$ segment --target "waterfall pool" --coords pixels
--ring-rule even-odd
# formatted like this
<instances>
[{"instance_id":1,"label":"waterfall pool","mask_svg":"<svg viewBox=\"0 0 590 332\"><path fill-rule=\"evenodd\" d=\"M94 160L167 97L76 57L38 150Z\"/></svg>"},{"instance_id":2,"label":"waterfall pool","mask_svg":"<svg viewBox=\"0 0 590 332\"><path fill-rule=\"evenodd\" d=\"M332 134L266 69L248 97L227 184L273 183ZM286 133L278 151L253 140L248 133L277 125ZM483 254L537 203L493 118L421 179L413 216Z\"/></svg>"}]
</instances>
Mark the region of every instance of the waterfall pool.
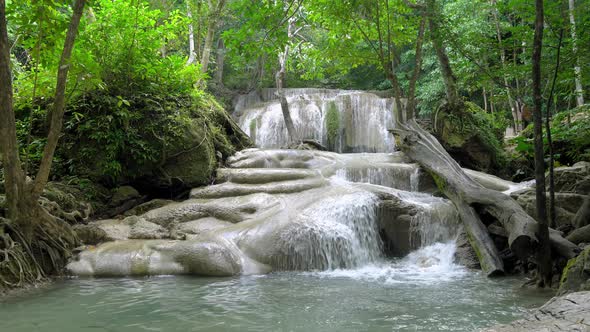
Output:
<instances>
[{"instance_id":1,"label":"waterfall pool","mask_svg":"<svg viewBox=\"0 0 590 332\"><path fill-rule=\"evenodd\" d=\"M519 288L524 280L515 278L490 279L452 263L453 243L437 243L414 252L404 259L386 261L350 270L339 270L316 272L278 272L269 274L224 278L168 277L81 279L65 280L18 297L10 297L0 301L1 331L19 332L24 331L66 332L75 331L339 331L474 331L482 327L508 322L521 317L528 309L541 306L552 294Z\"/></svg>"}]
</instances>

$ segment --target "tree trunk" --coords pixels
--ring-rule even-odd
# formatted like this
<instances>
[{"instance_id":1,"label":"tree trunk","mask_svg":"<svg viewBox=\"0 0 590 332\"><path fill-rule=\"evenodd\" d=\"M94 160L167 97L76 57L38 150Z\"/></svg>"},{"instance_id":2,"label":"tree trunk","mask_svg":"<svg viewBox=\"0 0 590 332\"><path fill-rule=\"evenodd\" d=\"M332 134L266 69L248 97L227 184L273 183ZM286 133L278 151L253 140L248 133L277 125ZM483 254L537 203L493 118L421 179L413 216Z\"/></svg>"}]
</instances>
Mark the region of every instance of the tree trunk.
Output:
<instances>
[{"instance_id":1,"label":"tree trunk","mask_svg":"<svg viewBox=\"0 0 590 332\"><path fill-rule=\"evenodd\" d=\"M572 42L573 53L575 58L574 72L575 74L575 87L576 103L578 107L584 104L584 99L582 83L581 71L580 62L578 54L577 39L576 31L575 14L575 0L569 0L569 18L571 27L570 27Z\"/></svg>"},{"instance_id":2,"label":"tree trunk","mask_svg":"<svg viewBox=\"0 0 590 332\"><path fill-rule=\"evenodd\" d=\"M439 24L440 14L436 7L436 4L434 0L428 0L429 30L430 28L432 42L435 49L445 87L447 102L453 107L461 104L456 83L456 80L451 68L449 59L445 48L443 44L443 40L440 31L441 28Z\"/></svg>"},{"instance_id":3,"label":"tree trunk","mask_svg":"<svg viewBox=\"0 0 590 332\"><path fill-rule=\"evenodd\" d=\"M5 5L5 0L0 0L0 83L0 120L0 151L4 171L5 185L7 204L8 218L13 219L17 216L18 210L17 206L22 195L24 195L25 177L21 167L16 131L15 118L13 107L13 99L12 78L10 68L10 47L7 32Z\"/></svg>"},{"instance_id":4,"label":"tree trunk","mask_svg":"<svg viewBox=\"0 0 590 332\"><path fill-rule=\"evenodd\" d=\"M187 2L187 16L189 20L189 26L188 24L189 32L189 57L187 61L187 65L189 65L194 63L196 59L195 44L195 40L192 11L188 0Z\"/></svg>"},{"instance_id":5,"label":"tree trunk","mask_svg":"<svg viewBox=\"0 0 590 332\"><path fill-rule=\"evenodd\" d=\"M422 58L422 46L425 27L425 18L423 17L420 23L416 42L415 55L415 65L413 73L409 83L407 104L406 105L406 119L411 119L415 118L416 108L415 92L416 88L416 84L421 70ZM400 99L400 96L396 97Z\"/></svg>"},{"instance_id":6,"label":"tree trunk","mask_svg":"<svg viewBox=\"0 0 590 332\"><path fill-rule=\"evenodd\" d=\"M224 62L225 58L225 47L224 42L222 38L221 37L218 41L217 47L216 58L216 63L215 80L219 86L222 86L223 84Z\"/></svg>"},{"instance_id":7,"label":"tree trunk","mask_svg":"<svg viewBox=\"0 0 590 332\"><path fill-rule=\"evenodd\" d=\"M503 269L499 256L495 247L488 245L491 241L484 226L476 215L466 210L474 208L479 211L484 209L502 223L508 234L508 244L513 253L523 261L527 260L532 252L532 246L537 243L536 232L536 222L512 199L507 195L484 187L470 178L445 150L433 136L421 128L413 119L403 124L398 124L394 132L401 140L400 147L405 154L432 174L436 181L439 188L458 208L467 231L473 233L477 232L477 237L469 236L473 246L479 257L481 266L488 269L487 273L492 275L500 273Z\"/></svg>"},{"instance_id":8,"label":"tree trunk","mask_svg":"<svg viewBox=\"0 0 590 332\"><path fill-rule=\"evenodd\" d=\"M495 22L496 34L500 50L500 56L503 72L503 78L508 100L509 105L513 119L514 123L515 134L519 133L519 118L517 112L517 106L516 106L511 93L507 74L506 73L506 61L505 50L503 46L501 32L499 23L498 12L496 4L496 0L491 0L492 6L493 6L492 13Z\"/></svg>"},{"instance_id":9,"label":"tree trunk","mask_svg":"<svg viewBox=\"0 0 590 332\"><path fill-rule=\"evenodd\" d=\"M488 112L488 105L486 91L485 86L484 88L483 86L482 91L484 106L484 110L487 114Z\"/></svg>"},{"instance_id":10,"label":"tree trunk","mask_svg":"<svg viewBox=\"0 0 590 332\"><path fill-rule=\"evenodd\" d=\"M559 39L556 57L556 63L549 96L546 109L546 120L545 124L549 154L549 191L550 195L549 206L549 227L556 227L556 219L555 196L554 164L554 155L551 132L551 104L553 101L553 96L560 63L560 55L563 38L563 29L560 29Z\"/></svg>"},{"instance_id":11,"label":"tree trunk","mask_svg":"<svg viewBox=\"0 0 590 332\"><path fill-rule=\"evenodd\" d=\"M280 101L283 116L287 130L288 137L290 142L293 142L297 140L297 136L292 119L290 112L288 103L283 90L285 84L286 68L287 63L289 55L289 51L290 47L289 44L294 35L295 24L295 20L291 18L288 23L288 41L283 51L279 53L279 69L275 77L276 78L277 94Z\"/></svg>"},{"instance_id":12,"label":"tree trunk","mask_svg":"<svg viewBox=\"0 0 590 332\"><path fill-rule=\"evenodd\" d=\"M58 69L56 91L52 110L48 115L50 119L50 127L39 170L33 182L27 181L20 162L13 107L13 95L10 66L10 48L8 44L6 21L5 0L0 0L0 81L0 151L3 162L8 212L7 216L12 222L8 223L0 219L0 235L5 256L0 265L3 273L9 273L8 279L15 279L15 283L6 280L3 275L1 281L10 285L21 285L24 280L32 282L41 278L58 267L64 264L69 251L76 243L75 234L66 223L50 215L37 201L47 182L54 154L61 130L65 104L65 90L70 58L85 3L85 0L77 0L74 5L72 17L67 31L63 50ZM12 264L10 255L21 261L16 268L4 269Z\"/></svg>"},{"instance_id":13,"label":"tree trunk","mask_svg":"<svg viewBox=\"0 0 590 332\"><path fill-rule=\"evenodd\" d=\"M535 0L536 15L535 18L535 28L533 48L532 65L534 108L533 115L534 127L535 172L536 194L536 208L538 223L539 224L537 234L539 242L539 248L536 255L539 286L551 286L552 273L551 256L551 249L549 243L549 232L547 218L545 184L545 172L543 142L542 125L543 127L542 110L541 77L541 61L543 29L544 16L543 7L543 0Z\"/></svg>"},{"instance_id":14,"label":"tree trunk","mask_svg":"<svg viewBox=\"0 0 590 332\"><path fill-rule=\"evenodd\" d=\"M538 226L537 222L525 212L519 204L506 194L484 187L469 177L459 165L452 158L432 135L424 130L413 119L403 124L398 123L393 131L400 140L399 146L406 155L432 174L440 190L457 206L471 243L478 255L482 267L488 275L496 275L502 273L503 267L496 248L492 245L484 225L476 214L472 213L473 208L478 213L486 212L500 222L508 234L508 244L510 249L521 261L526 262L536 250L538 246L537 230ZM564 239L556 232L551 233L551 244L557 248L557 252L565 257L571 257L578 249L575 245Z\"/></svg>"},{"instance_id":15,"label":"tree trunk","mask_svg":"<svg viewBox=\"0 0 590 332\"><path fill-rule=\"evenodd\" d=\"M213 44L214 37L217 27L218 21L223 9L226 0L218 0L217 6L213 6L210 0L210 10L209 19L207 27L207 32L204 43L203 50L201 57L201 73L207 73L210 60L211 52Z\"/></svg>"},{"instance_id":16,"label":"tree trunk","mask_svg":"<svg viewBox=\"0 0 590 332\"><path fill-rule=\"evenodd\" d=\"M60 60L58 70L55 97L51 114L49 132L38 171L34 181L33 195L38 198L47 183L52 163L55 150L61 133L65 108L65 93L68 73L70 66L70 60L75 41L86 0L77 0L74 6L73 14L67 32L63 50Z\"/></svg>"}]
</instances>

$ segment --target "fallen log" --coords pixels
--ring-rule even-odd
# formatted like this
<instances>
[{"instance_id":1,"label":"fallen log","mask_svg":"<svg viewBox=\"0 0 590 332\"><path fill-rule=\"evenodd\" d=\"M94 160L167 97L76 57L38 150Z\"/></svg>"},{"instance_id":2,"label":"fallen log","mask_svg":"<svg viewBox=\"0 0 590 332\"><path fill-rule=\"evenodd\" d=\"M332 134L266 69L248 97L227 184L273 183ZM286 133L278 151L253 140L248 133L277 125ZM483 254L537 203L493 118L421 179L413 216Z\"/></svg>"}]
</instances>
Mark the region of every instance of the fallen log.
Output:
<instances>
[{"instance_id":1,"label":"fallen log","mask_svg":"<svg viewBox=\"0 0 590 332\"><path fill-rule=\"evenodd\" d=\"M518 203L509 196L498 191L487 189L469 177L453 158L449 155L436 138L424 130L413 119L403 123L398 123L396 128L392 130L398 139L398 146L406 155L432 174L439 189L461 210L466 210L466 206L473 208L478 211L484 210L501 223L508 235L508 244L511 251L522 261L527 261L538 247L537 228L537 222L523 210ZM470 236L475 251L482 250L478 254L482 267L500 259L495 247L489 248L487 242L491 240L487 231L479 234L479 238ZM569 256L575 246L558 234L552 233L553 242L560 249L557 253L564 253ZM467 231L485 228L479 217L474 218L467 213L461 215Z\"/></svg>"}]
</instances>

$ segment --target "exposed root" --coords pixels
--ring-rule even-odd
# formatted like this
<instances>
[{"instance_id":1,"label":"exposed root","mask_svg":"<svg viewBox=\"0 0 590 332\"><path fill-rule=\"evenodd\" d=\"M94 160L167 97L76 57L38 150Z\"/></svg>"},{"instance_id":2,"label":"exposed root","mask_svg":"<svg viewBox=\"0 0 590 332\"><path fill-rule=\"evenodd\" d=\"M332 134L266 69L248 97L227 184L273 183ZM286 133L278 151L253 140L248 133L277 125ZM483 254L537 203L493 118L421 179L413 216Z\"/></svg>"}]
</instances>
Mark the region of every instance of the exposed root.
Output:
<instances>
[{"instance_id":1,"label":"exposed root","mask_svg":"<svg viewBox=\"0 0 590 332\"><path fill-rule=\"evenodd\" d=\"M21 287L27 284L37 283L45 279L50 275L61 272L71 254L71 250L77 245L78 240L71 226L62 220L54 217L39 207L37 212L38 218L32 237L29 241L16 224L7 219L0 218L0 288L10 288Z\"/></svg>"}]
</instances>

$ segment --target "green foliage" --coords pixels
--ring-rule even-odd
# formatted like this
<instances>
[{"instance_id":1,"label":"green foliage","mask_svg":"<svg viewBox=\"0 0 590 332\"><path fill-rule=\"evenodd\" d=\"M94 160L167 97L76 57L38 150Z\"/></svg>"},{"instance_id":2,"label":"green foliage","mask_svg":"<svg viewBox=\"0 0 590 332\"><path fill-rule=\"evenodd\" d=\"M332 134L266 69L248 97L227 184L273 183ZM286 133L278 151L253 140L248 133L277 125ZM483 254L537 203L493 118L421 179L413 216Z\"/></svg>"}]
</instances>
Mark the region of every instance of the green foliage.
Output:
<instances>
[{"instance_id":1,"label":"green foliage","mask_svg":"<svg viewBox=\"0 0 590 332\"><path fill-rule=\"evenodd\" d=\"M459 109L450 108L448 104L443 105L439 110L434 117L436 119L435 123L436 133L441 139L444 147L452 151L458 151L459 155L454 155L455 158L463 159L470 164L467 167L477 168L485 171L497 171L503 168L507 162L503 148L503 132L506 126L498 122L493 115L485 113L480 107L470 102L465 102L463 107ZM474 143L478 148L473 149Z\"/></svg>"},{"instance_id":2,"label":"green foliage","mask_svg":"<svg viewBox=\"0 0 590 332\"><path fill-rule=\"evenodd\" d=\"M552 122L552 137L557 155L556 160L564 164L574 163L583 160L590 161L590 106L584 104L584 106L571 110L559 113L555 117Z\"/></svg>"},{"instance_id":3,"label":"green foliage","mask_svg":"<svg viewBox=\"0 0 590 332\"><path fill-rule=\"evenodd\" d=\"M234 152L233 144L229 140L217 113L225 111L209 96L204 94L201 98L189 97L179 97L156 95L140 95L126 99L121 96L114 96L100 91L96 91L85 95L72 105L66 120L66 138L57 153L64 159L60 172L66 174L83 174L92 178L98 178L113 183L121 179L131 179L149 173L169 157L166 153L185 143L182 139L185 132L197 127L198 132L208 137L225 157ZM85 114L82 118L73 114Z\"/></svg>"}]
</instances>

